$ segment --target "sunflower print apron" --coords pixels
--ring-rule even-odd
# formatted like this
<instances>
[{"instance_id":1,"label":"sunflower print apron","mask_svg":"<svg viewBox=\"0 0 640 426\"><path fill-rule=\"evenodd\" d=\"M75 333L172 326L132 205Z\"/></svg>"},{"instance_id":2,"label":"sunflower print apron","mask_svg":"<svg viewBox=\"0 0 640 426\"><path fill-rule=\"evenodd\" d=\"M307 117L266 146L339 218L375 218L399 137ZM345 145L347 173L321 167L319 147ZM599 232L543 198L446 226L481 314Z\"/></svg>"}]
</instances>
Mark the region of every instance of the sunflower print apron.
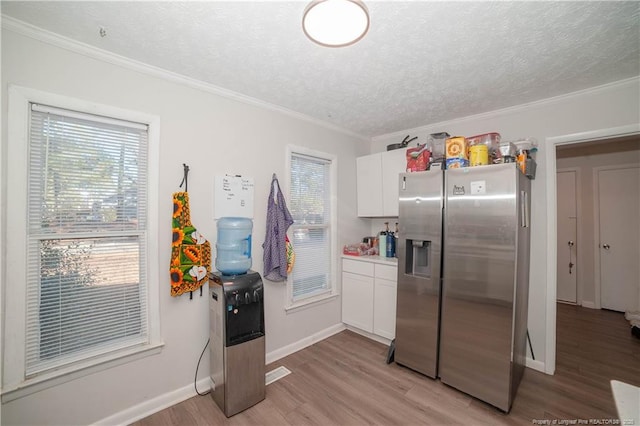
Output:
<instances>
[{"instance_id":1,"label":"sunflower print apron","mask_svg":"<svg viewBox=\"0 0 640 426\"><path fill-rule=\"evenodd\" d=\"M211 249L210 244L196 229L191 223L190 216L188 192L175 192L173 197L172 242L172 250L170 270L171 290L171 296L178 296L186 292L192 292L208 282L208 275L211 269Z\"/></svg>"}]
</instances>

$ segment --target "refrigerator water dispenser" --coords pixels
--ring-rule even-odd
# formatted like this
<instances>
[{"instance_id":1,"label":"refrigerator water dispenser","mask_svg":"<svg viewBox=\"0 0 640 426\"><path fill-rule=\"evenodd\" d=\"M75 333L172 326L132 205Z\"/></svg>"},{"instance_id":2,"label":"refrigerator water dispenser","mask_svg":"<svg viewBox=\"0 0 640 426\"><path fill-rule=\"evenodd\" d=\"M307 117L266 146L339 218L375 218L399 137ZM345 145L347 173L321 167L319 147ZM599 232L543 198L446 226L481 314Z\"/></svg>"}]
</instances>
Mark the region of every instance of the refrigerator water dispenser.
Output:
<instances>
[{"instance_id":1,"label":"refrigerator water dispenser","mask_svg":"<svg viewBox=\"0 0 640 426\"><path fill-rule=\"evenodd\" d=\"M407 252L405 258L406 259L405 266L405 274L426 278L431 278L431 263L430 259L431 253L431 241L415 240L407 239L405 245Z\"/></svg>"}]
</instances>

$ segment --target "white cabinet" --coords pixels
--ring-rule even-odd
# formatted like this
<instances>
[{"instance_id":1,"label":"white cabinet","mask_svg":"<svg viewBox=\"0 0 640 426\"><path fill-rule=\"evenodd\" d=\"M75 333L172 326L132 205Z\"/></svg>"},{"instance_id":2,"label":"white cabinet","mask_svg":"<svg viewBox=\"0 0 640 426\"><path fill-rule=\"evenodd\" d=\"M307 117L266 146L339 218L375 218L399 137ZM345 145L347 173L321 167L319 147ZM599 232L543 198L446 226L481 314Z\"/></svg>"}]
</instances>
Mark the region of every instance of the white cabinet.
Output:
<instances>
[{"instance_id":1,"label":"white cabinet","mask_svg":"<svg viewBox=\"0 0 640 426\"><path fill-rule=\"evenodd\" d=\"M382 191L382 157L381 153L356 158L356 162L357 176L356 180L357 188L357 206L358 216L371 217L382 215L382 202L383 198Z\"/></svg>"},{"instance_id":2,"label":"white cabinet","mask_svg":"<svg viewBox=\"0 0 640 426\"><path fill-rule=\"evenodd\" d=\"M382 208L383 216L388 217L392 216L397 217L399 213L398 203L399 191L399 174L406 171L406 149L398 149L383 153L382 158Z\"/></svg>"},{"instance_id":3,"label":"white cabinet","mask_svg":"<svg viewBox=\"0 0 640 426\"><path fill-rule=\"evenodd\" d=\"M373 333L382 336L391 340L395 338L396 310L396 297L397 287L396 282L377 278L374 278L374 305L373 309L374 313Z\"/></svg>"},{"instance_id":4,"label":"white cabinet","mask_svg":"<svg viewBox=\"0 0 640 426\"><path fill-rule=\"evenodd\" d=\"M406 170L406 149L398 149L356 158L357 178L357 196L358 216L365 217L389 217L398 216L398 174Z\"/></svg>"},{"instance_id":5,"label":"white cabinet","mask_svg":"<svg viewBox=\"0 0 640 426\"><path fill-rule=\"evenodd\" d=\"M397 267L375 264L374 291L374 314L373 333L389 339L395 339L396 311L397 281L396 271L397 273Z\"/></svg>"},{"instance_id":6,"label":"white cabinet","mask_svg":"<svg viewBox=\"0 0 640 426\"><path fill-rule=\"evenodd\" d=\"M368 332L373 332L374 286L374 281L373 277L364 276L346 272L342 273L342 321L347 324L354 326Z\"/></svg>"},{"instance_id":7,"label":"white cabinet","mask_svg":"<svg viewBox=\"0 0 640 426\"><path fill-rule=\"evenodd\" d=\"M395 338L396 295L397 285L396 266L379 264L364 260L343 259L342 284L342 321L361 330L390 339Z\"/></svg>"}]
</instances>

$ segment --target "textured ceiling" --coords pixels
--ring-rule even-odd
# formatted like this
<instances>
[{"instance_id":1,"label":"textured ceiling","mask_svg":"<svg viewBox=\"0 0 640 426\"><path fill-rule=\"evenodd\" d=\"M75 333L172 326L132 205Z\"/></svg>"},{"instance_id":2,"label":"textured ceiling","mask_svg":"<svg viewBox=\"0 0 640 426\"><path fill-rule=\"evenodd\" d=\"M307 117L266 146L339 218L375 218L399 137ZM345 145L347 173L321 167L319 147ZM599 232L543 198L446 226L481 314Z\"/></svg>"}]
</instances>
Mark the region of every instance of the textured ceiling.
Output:
<instances>
[{"instance_id":1,"label":"textured ceiling","mask_svg":"<svg viewBox=\"0 0 640 426\"><path fill-rule=\"evenodd\" d=\"M307 1L219 2L61 2L3 1L1 5L3 14L82 42L229 90L310 116L365 136L374 136L538 100L640 75L640 2L422 2L366 1L371 17L370 31L358 44L338 49L321 47L306 39L301 29L301 17ZM107 37L100 37L99 27L107 29Z\"/></svg>"}]
</instances>

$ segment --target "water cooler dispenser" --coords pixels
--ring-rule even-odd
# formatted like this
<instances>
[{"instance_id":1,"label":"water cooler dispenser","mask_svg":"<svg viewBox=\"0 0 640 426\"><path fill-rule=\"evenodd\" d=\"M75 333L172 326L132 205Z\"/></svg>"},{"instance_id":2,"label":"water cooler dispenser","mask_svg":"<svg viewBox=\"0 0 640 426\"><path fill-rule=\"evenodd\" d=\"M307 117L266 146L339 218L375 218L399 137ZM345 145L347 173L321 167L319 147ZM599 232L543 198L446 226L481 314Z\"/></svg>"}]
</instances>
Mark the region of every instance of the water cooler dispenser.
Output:
<instances>
[{"instance_id":1,"label":"water cooler dispenser","mask_svg":"<svg viewBox=\"0 0 640 426\"><path fill-rule=\"evenodd\" d=\"M228 418L265 399L265 352L264 297L263 284L259 273L251 271L250 242L251 222L247 223L237 218L222 218L233 220L223 222L223 227L231 223L230 228L218 228L218 247L222 246L224 250L217 249L216 267L220 271L210 274L210 346L211 394L214 400Z\"/></svg>"}]
</instances>

